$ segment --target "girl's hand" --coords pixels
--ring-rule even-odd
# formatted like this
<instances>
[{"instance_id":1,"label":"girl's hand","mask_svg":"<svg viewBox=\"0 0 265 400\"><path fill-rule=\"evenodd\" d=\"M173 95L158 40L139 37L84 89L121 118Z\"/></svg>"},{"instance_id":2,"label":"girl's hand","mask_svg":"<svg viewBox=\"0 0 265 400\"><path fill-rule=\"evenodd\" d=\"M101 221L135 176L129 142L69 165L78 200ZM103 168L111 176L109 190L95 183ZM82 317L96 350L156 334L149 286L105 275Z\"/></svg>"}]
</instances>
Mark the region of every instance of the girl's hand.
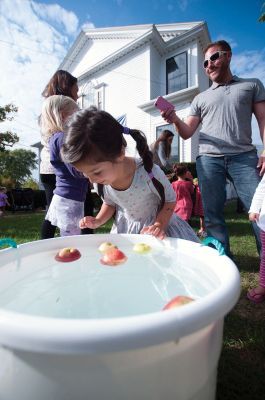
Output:
<instances>
[{"instance_id":1,"label":"girl's hand","mask_svg":"<svg viewBox=\"0 0 265 400\"><path fill-rule=\"evenodd\" d=\"M161 228L161 224L159 223L154 223L153 225L147 226L142 229L140 233L143 234L147 234L152 235L162 240L164 239L166 235L164 230Z\"/></svg>"},{"instance_id":2,"label":"girl's hand","mask_svg":"<svg viewBox=\"0 0 265 400\"><path fill-rule=\"evenodd\" d=\"M80 229L88 228L92 229L96 229L97 228L101 225L99 221L99 220L94 217L90 216L86 216L80 220L79 225Z\"/></svg>"},{"instance_id":3,"label":"girl's hand","mask_svg":"<svg viewBox=\"0 0 265 400\"><path fill-rule=\"evenodd\" d=\"M259 213L249 213L249 220L253 222L258 222L259 220Z\"/></svg>"}]
</instances>

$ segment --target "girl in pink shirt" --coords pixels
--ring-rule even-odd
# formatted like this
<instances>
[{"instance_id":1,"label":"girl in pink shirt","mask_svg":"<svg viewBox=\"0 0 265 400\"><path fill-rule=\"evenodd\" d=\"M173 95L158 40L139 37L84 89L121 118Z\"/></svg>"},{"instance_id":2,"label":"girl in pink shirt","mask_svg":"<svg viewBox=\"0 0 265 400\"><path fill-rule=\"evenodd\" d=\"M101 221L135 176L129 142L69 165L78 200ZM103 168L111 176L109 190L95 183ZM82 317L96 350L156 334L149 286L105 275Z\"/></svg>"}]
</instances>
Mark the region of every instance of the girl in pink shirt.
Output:
<instances>
[{"instance_id":1,"label":"girl in pink shirt","mask_svg":"<svg viewBox=\"0 0 265 400\"><path fill-rule=\"evenodd\" d=\"M190 180L186 180L189 176L189 172L186 166L182 165L178 165L174 167L174 171L178 179L171 184L173 188L176 193L176 203L174 211L179 217L186 221L190 220L192 214L193 204L193 199L194 189L193 184Z\"/></svg>"}]
</instances>

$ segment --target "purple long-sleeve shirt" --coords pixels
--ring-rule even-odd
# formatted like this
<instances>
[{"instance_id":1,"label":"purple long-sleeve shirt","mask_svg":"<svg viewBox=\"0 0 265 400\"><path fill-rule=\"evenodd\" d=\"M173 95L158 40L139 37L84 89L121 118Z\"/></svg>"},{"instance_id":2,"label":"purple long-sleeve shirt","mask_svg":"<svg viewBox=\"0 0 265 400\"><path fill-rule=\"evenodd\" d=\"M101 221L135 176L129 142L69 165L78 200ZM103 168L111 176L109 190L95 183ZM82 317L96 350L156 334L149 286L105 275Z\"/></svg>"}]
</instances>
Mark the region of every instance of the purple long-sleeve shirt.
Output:
<instances>
[{"instance_id":1,"label":"purple long-sleeve shirt","mask_svg":"<svg viewBox=\"0 0 265 400\"><path fill-rule=\"evenodd\" d=\"M56 180L56 187L53 193L65 198L82 202L85 200L88 187L88 179L84 177L84 175L80 173L71 165L62 161L60 154L60 150L62 146L64 136L63 132L57 132L51 136L49 141L50 153L50 161L53 166L55 170Z\"/></svg>"}]
</instances>

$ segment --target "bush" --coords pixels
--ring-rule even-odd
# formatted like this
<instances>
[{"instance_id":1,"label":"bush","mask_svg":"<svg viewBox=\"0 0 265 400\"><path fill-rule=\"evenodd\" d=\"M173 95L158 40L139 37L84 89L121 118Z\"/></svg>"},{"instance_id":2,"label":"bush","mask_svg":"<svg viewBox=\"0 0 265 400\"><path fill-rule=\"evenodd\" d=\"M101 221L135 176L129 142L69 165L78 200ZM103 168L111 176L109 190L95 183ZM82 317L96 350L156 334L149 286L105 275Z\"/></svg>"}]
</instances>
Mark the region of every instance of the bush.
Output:
<instances>
[{"instance_id":1,"label":"bush","mask_svg":"<svg viewBox=\"0 0 265 400\"><path fill-rule=\"evenodd\" d=\"M45 191L43 190L34 190L34 207L36 208L40 208L45 209L45 208L47 204L46 200Z\"/></svg>"},{"instance_id":2,"label":"bush","mask_svg":"<svg viewBox=\"0 0 265 400\"><path fill-rule=\"evenodd\" d=\"M39 187L37 182L32 178L30 178L24 182L21 186L23 188L30 188L34 190L38 190Z\"/></svg>"},{"instance_id":3,"label":"bush","mask_svg":"<svg viewBox=\"0 0 265 400\"><path fill-rule=\"evenodd\" d=\"M30 188L21 188L17 189L13 189L7 192L9 202L11 206L6 209L10 211L20 211L33 210L39 208L45 209L46 205L46 198L44 190L33 190Z\"/></svg>"}]
</instances>

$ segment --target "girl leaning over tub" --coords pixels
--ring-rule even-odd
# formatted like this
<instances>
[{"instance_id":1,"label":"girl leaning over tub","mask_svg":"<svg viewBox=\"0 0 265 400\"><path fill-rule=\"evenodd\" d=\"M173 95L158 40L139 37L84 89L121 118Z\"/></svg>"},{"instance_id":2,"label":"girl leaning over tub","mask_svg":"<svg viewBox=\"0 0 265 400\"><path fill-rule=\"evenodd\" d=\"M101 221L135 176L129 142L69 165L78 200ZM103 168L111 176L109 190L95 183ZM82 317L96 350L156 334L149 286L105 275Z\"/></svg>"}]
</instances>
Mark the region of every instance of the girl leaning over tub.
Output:
<instances>
[{"instance_id":1,"label":"girl leaning over tub","mask_svg":"<svg viewBox=\"0 0 265 400\"><path fill-rule=\"evenodd\" d=\"M92 107L78 112L74 116L66 130L64 144L62 148L62 156L65 162L72 164L76 169L84 174L92 182L97 184L98 192L103 191L103 204L98 214L94 217L88 216L81 219L80 228L87 227L94 229L104 224L114 216L115 220L111 232L114 233L130 233L134 234L145 233L162 239L166 236L175 237L198 242L198 239L189 225L173 214L176 198L175 194L168 180L162 170L157 165L153 164L152 154L148 147L144 134L138 130L125 128L113 117L105 111L101 111ZM130 135L135 141L140 158L133 158L125 155L126 142L122 134Z\"/></svg>"}]
</instances>

